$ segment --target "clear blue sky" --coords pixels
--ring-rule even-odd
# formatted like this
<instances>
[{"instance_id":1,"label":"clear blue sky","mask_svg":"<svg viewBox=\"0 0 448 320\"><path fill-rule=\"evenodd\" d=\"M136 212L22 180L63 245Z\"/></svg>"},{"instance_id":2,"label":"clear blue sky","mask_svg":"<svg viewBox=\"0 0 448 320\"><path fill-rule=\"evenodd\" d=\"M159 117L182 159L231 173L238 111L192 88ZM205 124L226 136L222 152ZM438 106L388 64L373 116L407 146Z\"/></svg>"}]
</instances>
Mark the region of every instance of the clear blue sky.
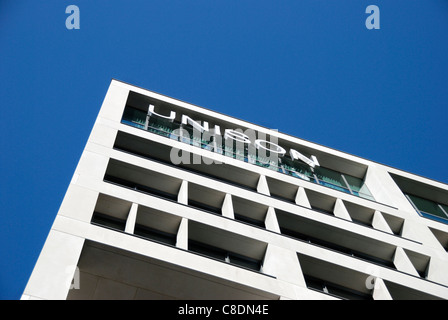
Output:
<instances>
[{"instance_id":1,"label":"clear blue sky","mask_svg":"<svg viewBox=\"0 0 448 320\"><path fill-rule=\"evenodd\" d=\"M19 299L62 200L112 78L120 80L330 147L443 182L448 183L447 149L448 121L448 2L444 0L300 0L265 1L261 0L134 0L130 1L100 0L44 0L0 0L0 62L1 142L0 165L1 174L0 207L0 299ZM80 10L80 30L68 30L65 25L67 5L76 4ZM367 30L365 8L371 4L380 7L380 30Z\"/></svg>"}]
</instances>

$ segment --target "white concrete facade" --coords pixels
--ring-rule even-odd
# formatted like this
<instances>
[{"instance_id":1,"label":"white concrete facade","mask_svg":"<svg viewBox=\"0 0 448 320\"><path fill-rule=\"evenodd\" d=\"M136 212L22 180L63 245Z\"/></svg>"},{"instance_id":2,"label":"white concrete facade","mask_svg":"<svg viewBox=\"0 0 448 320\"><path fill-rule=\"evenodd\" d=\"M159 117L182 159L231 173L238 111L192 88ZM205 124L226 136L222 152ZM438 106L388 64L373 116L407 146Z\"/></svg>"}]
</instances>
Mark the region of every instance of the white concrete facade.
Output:
<instances>
[{"instance_id":1,"label":"white concrete facade","mask_svg":"<svg viewBox=\"0 0 448 320\"><path fill-rule=\"evenodd\" d=\"M371 299L448 299L448 224L422 217L403 194L408 191L436 194L438 199L448 198L448 186L444 184L277 132L118 81L113 79L90 136L47 239L21 299L250 299L321 300L357 297ZM375 200L370 200L165 137L121 122L125 108L134 98L142 109L152 103L161 114L168 115L176 109L176 120L183 114L224 127L248 129L277 138L279 143L316 157L323 166L364 180ZM222 164L179 166L166 162L173 147L207 159L219 160ZM97 213L124 224L120 231L91 221ZM138 230L156 230L174 242L156 241L140 234ZM225 260L192 250L194 243L207 244L206 249L218 255L227 252ZM118 182L126 178L136 185L149 187L145 193ZM257 271L245 265L249 261L259 261L260 267ZM241 215L261 223L257 226L239 219ZM210 212L204 207L217 208L218 212ZM196 202L200 202L205 206L199 209ZM160 189L162 193L151 193L155 189ZM113 175L114 184L107 180ZM322 213L316 207L330 212ZM286 234L285 229L295 233Z\"/></svg>"}]
</instances>

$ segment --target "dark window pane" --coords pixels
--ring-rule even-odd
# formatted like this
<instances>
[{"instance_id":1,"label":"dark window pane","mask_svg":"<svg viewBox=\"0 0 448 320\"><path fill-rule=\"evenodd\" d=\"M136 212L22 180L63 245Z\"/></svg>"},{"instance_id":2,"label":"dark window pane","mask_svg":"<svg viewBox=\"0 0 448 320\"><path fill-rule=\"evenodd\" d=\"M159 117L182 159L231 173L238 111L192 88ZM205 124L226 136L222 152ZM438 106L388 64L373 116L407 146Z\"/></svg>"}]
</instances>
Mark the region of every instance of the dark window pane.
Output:
<instances>
[{"instance_id":1,"label":"dark window pane","mask_svg":"<svg viewBox=\"0 0 448 320\"><path fill-rule=\"evenodd\" d=\"M166 119L155 117L150 117L148 121L148 131L155 133L156 133L163 136L170 137L173 131L177 126L176 124Z\"/></svg>"},{"instance_id":2,"label":"dark window pane","mask_svg":"<svg viewBox=\"0 0 448 320\"><path fill-rule=\"evenodd\" d=\"M226 256L227 252L223 250L215 247L204 245L200 243L193 241L189 241L188 245L188 249L194 252L210 257L225 261Z\"/></svg>"},{"instance_id":3,"label":"dark window pane","mask_svg":"<svg viewBox=\"0 0 448 320\"><path fill-rule=\"evenodd\" d=\"M229 253L229 259L230 263L238 265L244 267L254 270L259 271L261 266L261 265L260 261L246 257L233 253Z\"/></svg>"},{"instance_id":4,"label":"dark window pane","mask_svg":"<svg viewBox=\"0 0 448 320\"><path fill-rule=\"evenodd\" d=\"M93 215L91 222L95 224L101 225L109 228L114 229L121 231L125 230L126 221L110 216L95 212Z\"/></svg>"},{"instance_id":5,"label":"dark window pane","mask_svg":"<svg viewBox=\"0 0 448 320\"><path fill-rule=\"evenodd\" d=\"M448 206L446 205L441 204L442 207L446 214L448 214Z\"/></svg>"},{"instance_id":6,"label":"dark window pane","mask_svg":"<svg viewBox=\"0 0 448 320\"><path fill-rule=\"evenodd\" d=\"M328 169L320 167L318 167L314 170L316 175L319 180L319 184L335 189L341 191L348 193L350 193L349 189L342 177L342 175L338 172Z\"/></svg>"},{"instance_id":7,"label":"dark window pane","mask_svg":"<svg viewBox=\"0 0 448 320\"><path fill-rule=\"evenodd\" d=\"M236 220L237 220L253 225L258 226L264 228L265 228L265 224L264 221L262 221L254 219L241 215L235 213L234 215Z\"/></svg>"},{"instance_id":8,"label":"dark window pane","mask_svg":"<svg viewBox=\"0 0 448 320\"><path fill-rule=\"evenodd\" d=\"M123 116L123 120L128 123L133 125L136 124L139 128L144 128L146 120L146 116L147 116L145 112L131 107L126 107Z\"/></svg>"},{"instance_id":9,"label":"dark window pane","mask_svg":"<svg viewBox=\"0 0 448 320\"><path fill-rule=\"evenodd\" d=\"M221 208L218 208L201 202L190 199L188 201L188 205L192 206L193 207L212 212L216 214L221 214Z\"/></svg>"},{"instance_id":10,"label":"dark window pane","mask_svg":"<svg viewBox=\"0 0 448 320\"><path fill-rule=\"evenodd\" d=\"M181 126L179 122L173 121L156 116L149 117L146 123L147 115L144 111L128 106L127 105L121 122L140 128L144 129L147 123L147 130L153 133L163 136L208 150L217 152L228 157L251 163L298 178L320 184L324 186L367 199L374 200L370 192L362 180L351 176L345 175L347 183L339 172L327 168L317 167L313 171L309 166L302 162L293 160L287 156L281 158L281 163L272 161L268 157L258 153L254 154L250 153L246 144L237 142L230 139L219 139L219 145L216 145L209 137L205 140L204 136L194 130L189 126Z\"/></svg>"},{"instance_id":11,"label":"dark window pane","mask_svg":"<svg viewBox=\"0 0 448 320\"><path fill-rule=\"evenodd\" d=\"M446 219L447 217L443 212L436 202L418 197L413 195L408 195L411 200L418 209L420 211L424 213L428 213L432 215Z\"/></svg>"},{"instance_id":12,"label":"dark window pane","mask_svg":"<svg viewBox=\"0 0 448 320\"><path fill-rule=\"evenodd\" d=\"M374 199L366 185L362 179L358 178L345 174L344 175L344 176L351 189L353 193L354 194L363 198L374 200Z\"/></svg>"},{"instance_id":13,"label":"dark window pane","mask_svg":"<svg viewBox=\"0 0 448 320\"><path fill-rule=\"evenodd\" d=\"M167 233L154 229L145 226L137 225L135 227L134 234L148 239L153 240L171 245L175 245L176 243L176 236L172 234Z\"/></svg>"},{"instance_id":14,"label":"dark window pane","mask_svg":"<svg viewBox=\"0 0 448 320\"><path fill-rule=\"evenodd\" d=\"M283 157L282 160L283 167L285 168L287 174L300 178L305 180L310 181L310 180L314 182L314 176L309 166L308 166L297 161L294 161L286 157Z\"/></svg>"}]
</instances>

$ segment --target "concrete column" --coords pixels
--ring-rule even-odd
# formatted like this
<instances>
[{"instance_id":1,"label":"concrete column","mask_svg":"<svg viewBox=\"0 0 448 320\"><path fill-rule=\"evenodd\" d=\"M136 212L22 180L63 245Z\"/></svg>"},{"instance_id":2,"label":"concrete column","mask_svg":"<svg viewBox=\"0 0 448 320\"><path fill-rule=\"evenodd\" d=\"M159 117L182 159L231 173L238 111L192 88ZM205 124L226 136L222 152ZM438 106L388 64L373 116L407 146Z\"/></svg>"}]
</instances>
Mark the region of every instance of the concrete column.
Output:
<instances>
[{"instance_id":1,"label":"concrete column","mask_svg":"<svg viewBox=\"0 0 448 320\"><path fill-rule=\"evenodd\" d=\"M181 222L178 229L176 241L176 247L183 249L188 250L188 219L184 218L182 218Z\"/></svg>"},{"instance_id":2,"label":"concrete column","mask_svg":"<svg viewBox=\"0 0 448 320\"><path fill-rule=\"evenodd\" d=\"M99 192L73 183L69 185L60 208L58 214L59 215L90 223L98 198Z\"/></svg>"},{"instance_id":3,"label":"concrete column","mask_svg":"<svg viewBox=\"0 0 448 320\"><path fill-rule=\"evenodd\" d=\"M65 300L69 291L73 279L76 271L76 267L84 244L84 238L71 235L67 233L54 230L51 230L47 238L44 246L25 289L23 295L33 299L58 300Z\"/></svg>"},{"instance_id":4,"label":"concrete column","mask_svg":"<svg viewBox=\"0 0 448 320\"><path fill-rule=\"evenodd\" d=\"M372 222L372 227L379 230L392 234L394 234L393 233L390 227L380 211L376 210L374 213L374 214Z\"/></svg>"},{"instance_id":5,"label":"concrete column","mask_svg":"<svg viewBox=\"0 0 448 320\"><path fill-rule=\"evenodd\" d=\"M111 84L108 90L102 105L98 117L109 119L115 121L119 121L121 118L123 112L123 108L126 104L128 98L129 92L129 88L122 86L118 83L111 83Z\"/></svg>"},{"instance_id":6,"label":"concrete column","mask_svg":"<svg viewBox=\"0 0 448 320\"><path fill-rule=\"evenodd\" d=\"M334 215L340 218L347 220L352 221L351 217L346 208L342 200L338 198L336 201L335 206L333 210Z\"/></svg>"},{"instance_id":7,"label":"concrete column","mask_svg":"<svg viewBox=\"0 0 448 320\"><path fill-rule=\"evenodd\" d=\"M270 193L267 181L265 176L264 175L260 175L260 176L257 187L257 192L270 196Z\"/></svg>"},{"instance_id":8,"label":"concrete column","mask_svg":"<svg viewBox=\"0 0 448 320\"><path fill-rule=\"evenodd\" d=\"M307 196L304 188L300 186L298 189L297 194L296 192L295 203L298 205L303 206L308 208L311 209L311 206Z\"/></svg>"},{"instance_id":9,"label":"concrete column","mask_svg":"<svg viewBox=\"0 0 448 320\"><path fill-rule=\"evenodd\" d=\"M226 194L223 202L222 209L222 215L229 218L234 219L234 213L233 206L232 197L230 194Z\"/></svg>"},{"instance_id":10,"label":"concrete column","mask_svg":"<svg viewBox=\"0 0 448 320\"><path fill-rule=\"evenodd\" d=\"M415 276L419 277L419 275L403 248L399 247L397 247L395 251L395 256L394 254L393 262L397 269L398 270Z\"/></svg>"},{"instance_id":11,"label":"concrete column","mask_svg":"<svg viewBox=\"0 0 448 320\"><path fill-rule=\"evenodd\" d=\"M289 250L270 244L268 244L264 260L263 266L261 271L266 274L274 276L279 280L304 287L306 287L306 285L301 268L296 252Z\"/></svg>"},{"instance_id":12,"label":"concrete column","mask_svg":"<svg viewBox=\"0 0 448 320\"><path fill-rule=\"evenodd\" d=\"M94 126L90 135L88 142L90 148L94 148L89 144L95 144L107 147L108 148L112 149L115 141L118 130L110 127L105 124L103 124L99 121L97 121Z\"/></svg>"},{"instance_id":13,"label":"concrete column","mask_svg":"<svg viewBox=\"0 0 448 320\"><path fill-rule=\"evenodd\" d=\"M265 218L265 225L267 230L273 231L279 233L280 233L280 230L276 215L275 210L273 207L269 207Z\"/></svg>"},{"instance_id":14,"label":"concrete column","mask_svg":"<svg viewBox=\"0 0 448 320\"><path fill-rule=\"evenodd\" d=\"M134 203L132 203L127 219L125 228L125 232L128 233L133 234L134 232L137 215L138 208L138 204Z\"/></svg>"},{"instance_id":15,"label":"concrete column","mask_svg":"<svg viewBox=\"0 0 448 320\"><path fill-rule=\"evenodd\" d=\"M178 193L178 202L183 204L188 205L188 182L189 181L183 180Z\"/></svg>"},{"instance_id":16,"label":"concrete column","mask_svg":"<svg viewBox=\"0 0 448 320\"><path fill-rule=\"evenodd\" d=\"M373 290L373 294L372 295L374 300L393 300L384 282L381 278L376 278Z\"/></svg>"}]
</instances>

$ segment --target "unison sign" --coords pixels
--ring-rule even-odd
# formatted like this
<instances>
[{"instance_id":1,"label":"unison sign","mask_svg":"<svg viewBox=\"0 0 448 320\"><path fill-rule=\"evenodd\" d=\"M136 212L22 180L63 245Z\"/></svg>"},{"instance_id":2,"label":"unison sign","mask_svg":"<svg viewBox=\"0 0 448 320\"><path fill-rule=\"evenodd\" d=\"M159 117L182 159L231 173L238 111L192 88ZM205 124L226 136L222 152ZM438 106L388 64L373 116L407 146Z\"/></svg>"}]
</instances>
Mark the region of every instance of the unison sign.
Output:
<instances>
[{"instance_id":1,"label":"unison sign","mask_svg":"<svg viewBox=\"0 0 448 320\"><path fill-rule=\"evenodd\" d=\"M180 127L171 133L181 139L184 137L191 137L185 126L193 129L193 140L196 139L200 141L209 141L211 149L216 151L221 149L222 144L230 148L241 154L245 154L245 149L248 156L255 155L262 156L266 162L278 164L279 159L288 154L292 160L298 160L303 162L312 168L319 166L319 162L315 156L307 157L295 149L289 149L288 151L277 143L277 137L271 136L269 141L260 137L262 134L250 129L244 131L241 129L225 129L223 135L219 125L215 125L211 130L207 121L200 121L194 120L188 115L182 114ZM169 116L157 113L154 109L154 105L150 104L148 111L148 118L160 118L174 123L176 116L176 111L171 111ZM179 150L173 148L170 156L173 163L178 164L189 160L189 157L179 156Z\"/></svg>"}]
</instances>

